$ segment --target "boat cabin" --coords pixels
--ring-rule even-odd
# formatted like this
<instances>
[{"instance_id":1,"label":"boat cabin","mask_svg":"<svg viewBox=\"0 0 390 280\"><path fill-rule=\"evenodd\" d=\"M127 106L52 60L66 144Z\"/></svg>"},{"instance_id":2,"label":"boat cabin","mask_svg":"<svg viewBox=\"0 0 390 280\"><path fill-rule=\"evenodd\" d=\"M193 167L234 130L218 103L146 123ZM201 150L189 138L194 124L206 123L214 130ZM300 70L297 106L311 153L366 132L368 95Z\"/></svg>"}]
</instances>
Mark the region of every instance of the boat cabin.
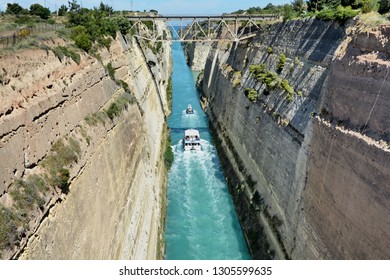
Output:
<instances>
[{"instance_id":1,"label":"boat cabin","mask_svg":"<svg viewBox=\"0 0 390 280\"><path fill-rule=\"evenodd\" d=\"M201 150L200 137L199 131L194 129L187 129L189 130L185 130L184 140L183 141L184 149L185 151L194 150Z\"/></svg>"},{"instance_id":2,"label":"boat cabin","mask_svg":"<svg viewBox=\"0 0 390 280\"><path fill-rule=\"evenodd\" d=\"M194 114L193 108L192 107L190 103L187 107L186 112L188 114Z\"/></svg>"}]
</instances>

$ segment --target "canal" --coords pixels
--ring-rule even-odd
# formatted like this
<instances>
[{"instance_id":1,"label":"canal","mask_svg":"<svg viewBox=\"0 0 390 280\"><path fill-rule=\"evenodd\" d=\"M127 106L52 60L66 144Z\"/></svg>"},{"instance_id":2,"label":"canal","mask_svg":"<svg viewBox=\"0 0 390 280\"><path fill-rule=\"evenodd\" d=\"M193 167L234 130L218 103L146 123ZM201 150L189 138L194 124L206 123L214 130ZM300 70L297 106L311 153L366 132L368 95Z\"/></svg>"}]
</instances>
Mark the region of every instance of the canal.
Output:
<instances>
[{"instance_id":1,"label":"canal","mask_svg":"<svg viewBox=\"0 0 390 280\"><path fill-rule=\"evenodd\" d=\"M173 70L172 78L173 92L172 113L168 121L171 132L172 147L175 159L168 176L168 200L165 239L166 243L166 254L165 259L204 260L211 260L215 259L222 260L251 259L239 221L233 205L208 126L208 120L200 106L198 93L195 86L195 75L187 65L181 43L175 42L172 46ZM193 128L200 131L202 151L184 151L182 141L184 129ZM186 114L185 110L188 104L192 104L195 114Z\"/></svg>"}]
</instances>

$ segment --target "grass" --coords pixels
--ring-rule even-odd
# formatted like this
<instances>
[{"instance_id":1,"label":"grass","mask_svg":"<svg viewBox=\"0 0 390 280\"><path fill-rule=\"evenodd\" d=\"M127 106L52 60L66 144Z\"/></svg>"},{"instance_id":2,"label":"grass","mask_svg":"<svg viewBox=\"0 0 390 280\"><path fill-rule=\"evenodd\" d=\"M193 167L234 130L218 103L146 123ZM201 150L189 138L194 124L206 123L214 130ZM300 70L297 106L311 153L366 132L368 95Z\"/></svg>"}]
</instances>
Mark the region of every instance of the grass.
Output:
<instances>
[{"instance_id":1,"label":"grass","mask_svg":"<svg viewBox=\"0 0 390 280\"><path fill-rule=\"evenodd\" d=\"M63 46L59 46L52 49L53 52L56 56L61 62L63 61L64 57L68 57L72 59L75 63L80 64L81 58L80 59L80 54L73 50L69 48Z\"/></svg>"},{"instance_id":2,"label":"grass","mask_svg":"<svg viewBox=\"0 0 390 280\"><path fill-rule=\"evenodd\" d=\"M89 146L90 144L92 139L91 138L87 133L83 127L81 125L80 132L80 133L87 143Z\"/></svg>"},{"instance_id":3,"label":"grass","mask_svg":"<svg viewBox=\"0 0 390 280\"><path fill-rule=\"evenodd\" d=\"M20 240L18 233L17 235L18 228L20 224L20 220L13 210L0 204L0 222L1 220L0 227L0 250L3 250Z\"/></svg>"},{"instance_id":4,"label":"grass","mask_svg":"<svg viewBox=\"0 0 390 280\"><path fill-rule=\"evenodd\" d=\"M362 14L358 16L358 18L356 26L360 32L371 30L373 28L377 27L382 24L386 24L390 23L390 20L384 15L380 15L379 13L375 12L369 12L371 13Z\"/></svg>"},{"instance_id":5,"label":"grass","mask_svg":"<svg viewBox=\"0 0 390 280\"><path fill-rule=\"evenodd\" d=\"M100 111L89 115L85 117L85 120L88 125L93 126L98 125L96 124L100 123L104 125L106 121L107 117L106 113L104 111Z\"/></svg>"},{"instance_id":6,"label":"grass","mask_svg":"<svg viewBox=\"0 0 390 280\"><path fill-rule=\"evenodd\" d=\"M112 65L111 62L107 64L106 68L111 79L115 81L116 80L115 75L115 70Z\"/></svg>"},{"instance_id":7,"label":"grass","mask_svg":"<svg viewBox=\"0 0 390 280\"><path fill-rule=\"evenodd\" d=\"M67 145L61 140L57 141L52 147L50 154L44 159L42 163L43 167L47 170L48 174L47 180L49 184L60 188L63 193L67 194L69 190L68 187L68 181L70 177L70 173L67 168L78 161L79 157L81 154L81 149L78 141L74 138L70 138Z\"/></svg>"},{"instance_id":8,"label":"grass","mask_svg":"<svg viewBox=\"0 0 390 280\"><path fill-rule=\"evenodd\" d=\"M167 139L165 142L164 160L164 163L168 171L170 169L173 163L174 159L174 154L172 150L171 143L171 139L169 133L167 133Z\"/></svg>"},{"instance_id":9,"label":"grass","mask_svg":"<svg viewBox=\"0 0 390 280\"><path fill-rule=\"evenodd\" d=\"M116 116L119 116L121 112L127 109L129 104L132 104L136 102L136 97L131 94L127 92L125 92L120 96L112 103L111 103L109 107L105 112L109 119L113 120Z\"/></svg>"},{"instance_id":10,"label":"grass","mask_svg":"<svg viewBox=\"0 0 390 280\"><path fill-rule=\"evenodd\" d=\"M173 93L172 86L172 77L169 77L168 81L167 90L166 89L167 93L167 98L169 110L172 110L172 91Z\"/></svg>"}]
</instances>

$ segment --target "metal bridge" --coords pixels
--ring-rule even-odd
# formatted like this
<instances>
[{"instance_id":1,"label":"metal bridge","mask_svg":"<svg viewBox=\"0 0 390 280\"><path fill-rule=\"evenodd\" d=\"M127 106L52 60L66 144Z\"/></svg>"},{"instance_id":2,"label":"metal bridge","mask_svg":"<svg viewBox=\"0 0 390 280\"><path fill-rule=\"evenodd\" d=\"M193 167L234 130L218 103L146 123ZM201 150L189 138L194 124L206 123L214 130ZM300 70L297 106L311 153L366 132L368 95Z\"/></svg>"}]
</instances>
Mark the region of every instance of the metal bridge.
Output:
<instances>
[{"instance_id":1,"label":"metal bridge","mask_svg":"<svg viewBox=\"0 0 390 280\"><path fill-rule=\"evenodd\" d=\"M209 16L183 15L166 16L154 15L127 16L126 18L132 23L131 30L136 33L136 37L155 42L162 41L178 41L182 42L193 41L238 41L247 39L255 36L255 31L259 28L258 24L262 21L267 21L278 20L282 17L278 15L263 14L265 15L235 15L231 14L218 16L213 15ZM173 36L167 36L162 30L158 28L157 22L163 22L172 29Z\"/></svg>"}]
</instances>

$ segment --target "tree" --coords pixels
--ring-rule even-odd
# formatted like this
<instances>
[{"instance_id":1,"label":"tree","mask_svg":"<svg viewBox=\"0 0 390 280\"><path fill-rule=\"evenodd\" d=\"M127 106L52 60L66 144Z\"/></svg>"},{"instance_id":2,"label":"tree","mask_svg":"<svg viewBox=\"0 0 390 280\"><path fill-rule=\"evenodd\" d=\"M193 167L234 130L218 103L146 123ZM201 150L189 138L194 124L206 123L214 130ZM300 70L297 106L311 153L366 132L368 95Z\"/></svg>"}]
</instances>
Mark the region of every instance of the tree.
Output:
<instances>
[{"instance_id":1,"label":"tree","mask_svg":"<svg viewBox=\"0 0 390 280\"><path fill-rule=\"evenodd\" d=\"M384 14L390 11L390 0L380 0L379 5L379 7L378 12L382 14Z\"/></svg>"},{"instance_id":2,"label":"tree","mask_svg":"<svg viewBox=\"0 0 390 280\"><path fill-rule=\"evenodd\" d=\"M73 1L68 1L69 11L70 12L75 12L80 10L81 6L79 4L78 5L76 0L71 0Z\"/></svg>"},{"instance_id":3,"label":"tree","mask_svg":"<svg viewBox=\"0 0 390 280\"><path fill-rule=\"evenodd\" d=\"M356 0L341 0L341 5L346 7L347 6L351 6L351 7L355 4Z\"/></svg>"},{"instance_id":4,"label":"tree","mask_svg":"<svg viewBox=\"0 0 390 280\"><path fill-rule=\"evenodd\" d=\"M68 11L68 7L65 5L61 5L58 11L58 15L60 16L64 16Z\"/></svg>"},{"instance_id":5,"label":"tree","mask_svg":"<svg viewBox=\"0 0 390 280\"><path fill-rule=\"evenodd\" d=\"M115 19L115 20L119 30L123 35L125 35L129 32L132 25L131 25L130 21L122 17L118 18Z\"/></svg>"},{"instance_id":6,"label":"tree","mask_svg":"<svg viewBox=\"0 0 390 280\"><path fill-rule=\"evenodd\" d=\"M266 10L272 10L276 7L271 3L268 3L264 8Z\"/></svg>"},{"instance_id":7,"label":"tree","mask_svg":"<svg viewBox=\"0 0 390 280\"><path fill-rule=\"evenodd\" d=\"M112 14L113 12L113 8L108 5L106 5L102 2L100 2L99 8L98 10L103 14L105 15L103 16L108 16Z\"/></svg>"},{"instance_id":8,"label":"tree","mask_svg":"<svg viewBox=\"0 0 390 280\"><path fill-rule=\"evenodd\" d=\"M301 13L307 10L307 5L305 1L303 0L295 0L292 2L292 6L295 11L299 13Z\"/></svg>"},{"instance_id":9,"label":"tree","mask_svg":"<svg viewBox=\"0 0 390 280\"><path fill-rule=\"evenodd\" d=\"M323 9L324 1L325 0L310 0L307 2L308 8L308 10L312 12L314 12L319 11Z\"/></svg>"},{"instance_id":10,"label":"tree","mask_svg":"<svg viewBox=\"0 0 390 280\"><path fill-rule=\"evenodd\" d=\"M361 0L362 4L362 12L364 13L368 13L374 11L378 11L379 5L378 0Z\"/></svg>"},{"instance_id":11,"label":"tree","mask_svg":"<svg viewBox=\"0 0 390 280\"><path fill-rule=\"evenodd\" d=\"M341 5L341 0L325 0L325 5L326 7L331 9L335 9L339 6Z\"/></svg>"},{"instance_id":12,"label":"tree","mask_svg":"<svg viewBox=\"0 0 390 280\"><path fill-rule=\"evenodd\" d=\"M342 4L342 0L309 0L307 3L308 7L308 10L313 12L322 10L325 8L331 9L335 9L340 5ZM347 0L346 2L349 1L351 2L351 0Z\"/></svg>"},{"instance_id":13,"label":"tree","mask_svg":"<svg viewBox=\"0 0 390 280\"><path fill-rule=\"evenodd\" d=\"M7 3L7 8L5 13L8 14L21 14L23 10L23 9L19 4L15 3L16 4Z\"/></svg>"},{"instance_id":14,"label":"tree","mask_svg":"<svg viewBox=\"0 0 390 280\"><path fill-rule=\"evenodd\" d=\"M289 20L295 17L296 15L296 14L292 6L293 5L288 4L284 4L286 5L283 5L283 19L284 21Z\"/></svg>"},{"instance_id":15,"label":"tree","mask_svg":"<svg viewBox=\"0 0 390 280\"><path fill-rule=\"evenodd\" d=\"M30 14L38 16L43 19L48 19L50 16L50 10L47 8L46 8L39 4L32 4L30 7Z\"/></svg>"}]
</instances>

